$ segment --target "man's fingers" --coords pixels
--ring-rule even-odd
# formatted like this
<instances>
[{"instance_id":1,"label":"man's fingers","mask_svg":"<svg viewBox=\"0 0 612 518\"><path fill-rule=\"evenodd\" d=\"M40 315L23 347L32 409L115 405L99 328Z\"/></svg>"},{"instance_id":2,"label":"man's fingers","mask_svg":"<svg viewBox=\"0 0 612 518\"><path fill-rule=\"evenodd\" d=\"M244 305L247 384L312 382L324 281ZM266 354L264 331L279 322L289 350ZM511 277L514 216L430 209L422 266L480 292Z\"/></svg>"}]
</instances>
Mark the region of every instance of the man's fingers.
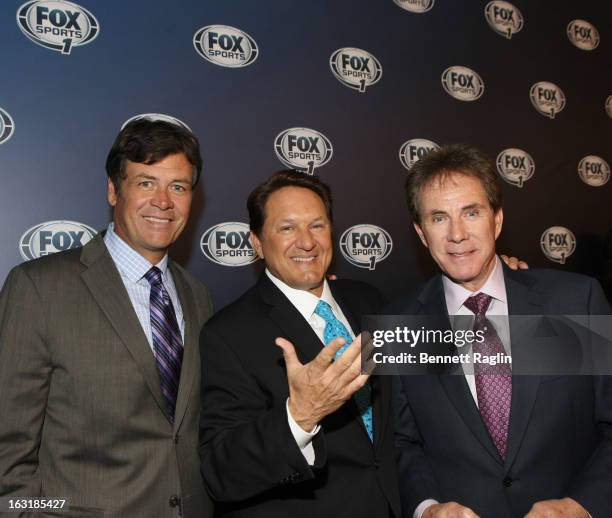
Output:
<instances>
[{"instance_id":1,"label":"man's fingers","mask_svg":"<svg viewBox=\"0 0 612 518\"><path fill-rule=\"evenodd\" d=\"M326 369L333 361L335 357L337 352L344 346L346 342L343 338L337 337L326 345L317 356L314 361L316 362L320 362L320 367Z\"/></svg>"},{"instance_id":2,"label":"man's fingers","mask_svg":"<svg viewBox=\"0 0 612 518\"><path fill-rule=\"evenodd\" d=\"M423 514L423 518L479 518L478 515L469 508L462 505L456 502L446 502L448 503L434 504L426 508Z\"/></svg>"},{"instance_id":3,"label":"man's fingers","mask_svg":"<svg viewBox=\"0 0 612 518\"><path fill-rule=\"evenodd\" d=\"M370 376L369 374L360 374L356 377L346 386L345 392L346 399L350 398L356 392L364 386L368 380Z\"/></svg>"},{"instance_id":4,"label":"man's fingers","mask_svg":"<svg viewBox=\"0 0 612 518\"><path fill-rule=\"evenodd\" d=\"M527 262L521 260L516 257L512 256L511 258L506 255L502 254L500 256L503 261L513 270L522 269L529 269L529 266Z\"/></svg>"},{"instance_id":5,"label":"man's fingers","mask_svg":"<svg viewBox=\"0 0 612 518\"><path fill-rule=\"evenodd\" d=\"M293 345L291 342L281 337L277 337L275 342L283 351L286 366L288 373L295 370L297 368L302 366L302 365L298 358Z\"/></svg>"},{"instance_id":6,"label":"man's fingers","mask_svg":"<svg viewBox=\"0 0 612 518\"><path fill-rule=\"evenodd\" d=\"M367 330L361 333L362 348L361 355L362 360L361 365L362 371L371 375L376 367L376 363L374 362L372 354L375 348L373 343L372 336Z\"/></svg>"}]
</instances>

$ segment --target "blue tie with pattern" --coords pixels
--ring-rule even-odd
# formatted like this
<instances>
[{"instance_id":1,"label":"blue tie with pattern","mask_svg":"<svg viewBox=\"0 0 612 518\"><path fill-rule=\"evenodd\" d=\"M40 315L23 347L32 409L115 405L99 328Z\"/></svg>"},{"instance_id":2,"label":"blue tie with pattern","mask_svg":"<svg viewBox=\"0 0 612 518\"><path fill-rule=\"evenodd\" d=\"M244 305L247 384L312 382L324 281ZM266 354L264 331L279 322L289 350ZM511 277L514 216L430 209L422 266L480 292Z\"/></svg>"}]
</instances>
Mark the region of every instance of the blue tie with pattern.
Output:
<instances>
[{"instance_id":1,"label":"blue tie with pattern","mask_svg":"<svg viewBox=\"0 0 612 518\"><path fill-rule=\"evenodd\" d=\"M162 393L167 402L171 421L174 422L174 416L179 384L183 352L183 346L180 332L172 302L162 282L161 272L155 265L144 276L151 286L150 295L150 311L152 338L154 353L160 378L160 384Z\"/></svg>"},{"instance_id":2,"label":"blue tie with pattern","mask_svg":"<svg viewBox=\"0 0 612 518\"><path fill-rule=\"evenodd\" d=\"M352 343L353 339L345 326L334 314L331 307L327 302L320 300L315 309L314 313L324 319L326 323L324 330L324 343L327 345L336 338L341 337L347 342L336 352L336 359L340 357L347 348ZM373 440L373 429L371 399L371 392L369 384L366 384L358 391L353 396L366 430L371 441Z\"/></svg>"}]
</instances>

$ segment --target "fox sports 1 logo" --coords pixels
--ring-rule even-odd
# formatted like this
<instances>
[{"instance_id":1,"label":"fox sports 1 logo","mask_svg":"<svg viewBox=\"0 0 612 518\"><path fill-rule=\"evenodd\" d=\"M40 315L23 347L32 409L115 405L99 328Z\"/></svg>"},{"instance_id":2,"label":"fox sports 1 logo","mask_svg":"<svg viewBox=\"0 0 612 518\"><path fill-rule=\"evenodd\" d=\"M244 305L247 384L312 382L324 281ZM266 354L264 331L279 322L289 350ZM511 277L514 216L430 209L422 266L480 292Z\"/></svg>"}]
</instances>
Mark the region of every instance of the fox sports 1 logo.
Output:
<instances>
[{"instance_id":1,"label":"fox sports 1 logo","mask_svg":"<svg viewBox=\"0 0 612 518\"><path fill-rule=\"evenodd\" d=\"M566 104L566 99L562 90L556 85L550 82L543 81L533 84L530 90L530 97L532 104L537 111L541 114L552 119L554 119L557 114L563 110Z\"/></svg>"},{"instance_id":2,"label":"fox sports 1 logo","mask_svg":"<svg viewBox=\"0 0 612 518\"><path fill-rule=\"evenodd\" d=\"M525 181L529 180L533 175L535 170L535 163L532 157L526 151L516 148L508 148L499 153L496 160L497 169L501 177L508 183L517 187L522 188Z\"/></svg>"},{"instance_id":3,"label":"fox sports 1 logo","mask_svg":"<svg viewBox=\"0 0 612 518\"><path fill-rule=\"evenodd\" d=\"M57 252L80 247L84 245L94 237L97 233L92 227L78 222L61 220L41 223L30 228L23 234L20 240L20 253L24 260L30 260Z\"/></svg>"},{"instance_id":4,"label":"fox sports 1 logo","mask_svg":"<svg viewBox=\"0 0 612 518\"><path fill-rule=\"evenodd\" d=\"M315 168L321 167L329 162L333 154L333 148L329 139L324 135L318 131L307 128L299 127L287 129L278 134L274 142L274 146L276 154L280 161L288 167L312 175Z\"/></svg>"},{"instance_id":5,"label":"fox sports 1 logo","mask_svg":"<svg viewBox=\"0 0 612 518\"><path fill-rule=\"evenodd\" d=\"M583 182L591 186L596 187L602 186L609 181L611 172L609 164L601 157L593 155L588 155L579 162L578 169L578 173Z\"/></svg>"},{"instance_id":6,"label":"fox sports 1 logo","mask_svg":"<svg viewBox=\"0 0 612 518\"><path fill-rule=\"evenodd\" d=\"M356 48L348 47L336 50L330 57L330 67L335 77L344 85L363 93L366 89L379 81L382 76L382 67L377 58L367 51Z\"/></svg>"},{"instance_id":7,"label":"fox sports 1 logo","mask_svg":"<svg viewBox=\"0 0 612 518\"><path fill-rule=\"evenodd\" d=\"M13 120L9 113L4 110L0 107L0 145L10 139L14 132L15 125Z\"/></svg>"},{"instance_id":8,"label":"fox sports 1 logo","mask_svg":"<svg viewBox=\"0 0 612 518\"><path fill-rule=\"evenodd\" d=\"M509 39L523 28L524 22L522 14L515 6L508 2L499 0L495 0L486 4L484 12L487 21L490 27L497 33Z\"/></svg>"},{"instance_id":9,"label":"fox sports 1 logo","mask_svg":"<svg viewBox=\"0 0 612 518\"><path fill-rule=\"evenodd\" d=\"M192 132L191 128L181 120L175 117L166 114L152 113L144 113L132 117L125 121L121 127L121 130L125 128L125 126L131 122L144 119L151 121L162 121L171 123L176 125L182 127L190 132Z\"/></svg>"},{"instance_id":10,"label":"fox sports 1 logo","mask_svg":"<svg viewBox=\"0 0 612 518\"><path fill-rule=\"evenodd\" d=\"M243 266L255 262L258 258L251 241L250 234L250 230L248 224L240 222L226 222L217 224L205 231L201 238L200 244L202 252L209 260L220 265L234 267Z\"/></svg>"},{"instance_id":11,"label":"fox sports 1 logo","mask_svg":"<svg viewBox=\"0 0 612 518\"><path fill-rule=\"evenodd\" d=\"M481 77L472 69L462 66L451 66L442 72L441 80L444 90L450 95L456 99L463 101L474 101L480 98L484 92L484 83Z\"/></svg>"},{"instance_id":12,"label":"fox sports 1 logo","mask_svg":"<svg viewBox=\"0 0 612 518\"><path fill-rule=\"evenodd\" d=\"M393 0L395 4L407 11L418 14L427 12L433 8L435 1L433 0Z\"/></svg>"},{"instance_id":13,"label":"fox sports 1 logo","mask_svg":"<svg viewBox=\"0 0 612 518\"><path fill-rule=\"evenodd\" d=\"M17 20L19 28L32 41L46 48L60 52L66 55L70 54L73 48L87 44L94 40L99 32L99 24L96 18L86 9L76 4L63 0L33 0L21 5L17 12Z\"/></svg>"},{"instance_id":14,"label":"fox sports 1 logo","mask_svg":"<svg viewBox=\"0 0 612 518\"><path fill-rule=\"evenodd\" d=\"M575 19L570 22L567 27L567 35L571 43L579 49L588 51L593 50L598 47L600 40L600 36L595 26L585 20Z\"/></svg>"},{"instance_id":15,"label":"fox sports 1 logo","mask_svg":"<svg viewBox=\"0 0 612 518\"><path fill-rule=\"evenodd\" d=\"M257 58L259 53L259 49L257 44L253 38L245 32L237 28L224 25L210 25L200 29L195 33L193 41L194 46L199 55L210 62L224 67L235 68L245 67L253 63Z\"/></svg>"},{"instance_id":16,"label":"fox sports 1 logo","mask_svg":"<svg viewBox=\"0 0 612 518\"><path fill-rule=\"evenodd\" d=\"M430 140L417 138L406 141L400 148L399 153L399 158L402 165L408 170L420 159L428 153L439 148L437 144Z\"/></svg>"},{"instance_id":17,"label":"fox sports 1 logo","mask_svg":"<svg viewBox=\"0 0 612 518\"><path fill-rule=\"evenodd\" d=\"M548 259L557 263L564 264L567 258L573 254L576 248L576 239L573 233L567 228L560 226L553 226L544 231L540 239L541 247L543 252Z\"/></svg>"},{"instance_id":18,"label":"fox sports 1 logo","mask_svg":"<svg viewBox=\"0 0 612 518\"><path fill-rule=\"evenodd\" d=\"M369 224L360 224L349 228L343 233L340 239L340 247L342 254L348 262L358 267L374 270L377 264L387 258L391 254L393 244L391 237L387 231L380 227Z\"/></svg>"}]
</instances>

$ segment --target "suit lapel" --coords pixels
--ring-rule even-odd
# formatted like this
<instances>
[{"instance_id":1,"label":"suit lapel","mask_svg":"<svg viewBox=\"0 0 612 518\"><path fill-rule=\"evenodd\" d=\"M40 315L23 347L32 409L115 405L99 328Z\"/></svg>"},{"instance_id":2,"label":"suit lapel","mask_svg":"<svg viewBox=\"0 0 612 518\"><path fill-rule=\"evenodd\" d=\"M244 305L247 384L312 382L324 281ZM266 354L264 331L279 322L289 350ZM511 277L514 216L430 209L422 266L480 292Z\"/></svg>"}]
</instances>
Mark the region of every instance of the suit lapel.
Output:
<instances>
[{"instance_id":1,"label":"suit lapel","mask_svg":"<svg viewBox=\"0 0 612 518\"><path fill-rule=\"evenodd\" d=\"M507 450L505 461L505 466L509 469L516 458L524 437L532 412L540 383L540 376L533 375L513 376L511 409ZM541 294L532 289L520 272L514 272L504 266L504 276L508 301L508 309L509 315L531 315L543 313L543 300ZM510 332L513 355L519 350L522 331L511 319L510 324Z\"/></svg>"},{"instance_id":2,"label":"suit lapel","mask_svg":"<svg viewBox=\"0 0 612 518\"><path fill-rule=\"evenodd\" d=\"M198 352L199 342L199 335L198 320L196 310L196 304L193 298L192 292L181 273L171 260L169 265L180 302L185 322L183 350L183 357L178 395L175 413L174 430L179 429L187 408L195 377L199 364L199 356Z\"/></svg>"},{"instance_id":3,"label":"suit lapel","mask_svg":"<svg viewBox=\"0 0 612 518\"><path fill-rule=\"evenodd\" d=\"M323 345L319 338L299 312L289 300L270 280L264 272L258 283L258 289L263 301L270 306L269 315L272 320L282 329L287 339L292 342L295 347L301 362L306 363L312 361L321 350Z\"/></svg>"},{"instance_id":4,"label":"suit lapel","mask_svg":"<svg viewBox=\"0 0 612 518\"><path fill-rule=\"evenodd\" d=\"M152 394L163 413L168 419L168 413L165 400L162 395L156 363L147 339L137 317L119 273L103 242L102 238L99 234L82 248L81 261L87 268L81 274L83 280L94 298L137 364Z\"/></svg>"},{"instance_id":5,"label":"suit lapel","mask_svg":"<svg viewBox=\"0 0 612 518\"><path fill-rule=\"evenodd\" d=\"M489 454L497 463L501 464L501 458L481 417L464 375L460 373L456 374L446 374L438 375L439 380L447 396L468 428ZM434 316L443 315L445 320L441 323L449 330L451 327L445 300L441 275L437 275L428 283L419 297L419 301L422 305L421 314Z\"/></svg>"}]
</instances>

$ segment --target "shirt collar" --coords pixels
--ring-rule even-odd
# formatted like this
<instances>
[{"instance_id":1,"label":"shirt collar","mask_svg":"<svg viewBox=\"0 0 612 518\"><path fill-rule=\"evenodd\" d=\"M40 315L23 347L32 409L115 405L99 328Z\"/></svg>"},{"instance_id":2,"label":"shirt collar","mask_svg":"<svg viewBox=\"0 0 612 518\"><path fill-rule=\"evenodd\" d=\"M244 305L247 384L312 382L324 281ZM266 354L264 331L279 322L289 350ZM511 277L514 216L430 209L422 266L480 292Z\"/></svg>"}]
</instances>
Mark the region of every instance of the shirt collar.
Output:
<instances>
[{"instance_id":1,"label":"shirt collar","mask_svg":"<svg viewBox=\"0 0 612 518\"><path fill-rule=\"evenodd\" d=\"M467 298L477 293L483 293L490 296L495 299L507 304L507 298L502 264L497 254L494 268L482 288L476 292L472 292L451 280L445 275L442 277L447 309L450 315L457 314L459 310Z\"/></svg>"},{"instance_id":2,"label":"shirt collar","mask_svg":"<svg viewBox=\"0 0 612 518\"><path fill-rule=\"evenodd\" d=\"M110 222L103 240L113 260L121 272L129 279L133 282L138 282L150 270L153 265L125 242L114 230L114 223ZM160 269L163 278L166 278L168 266L168 254L165 255L155 266Z\"/></svg>"},{"instance_id":3,"label":"shirt collar","mask_svg":"<svg viewBox=\"0 0 612 518\"><path fill-rule=\"evenodd\" d=\"M327 279L324 279L323 286L323 291L321 297L317 297L309 291L293 288L282 281L275 276L266 268L265 272L268 277L274 283L295 307L305 320L310 320L320 299L329 304L337 316L338 314L338 307L334 299L328 284Z\"/></svg>"}]
</instances>

